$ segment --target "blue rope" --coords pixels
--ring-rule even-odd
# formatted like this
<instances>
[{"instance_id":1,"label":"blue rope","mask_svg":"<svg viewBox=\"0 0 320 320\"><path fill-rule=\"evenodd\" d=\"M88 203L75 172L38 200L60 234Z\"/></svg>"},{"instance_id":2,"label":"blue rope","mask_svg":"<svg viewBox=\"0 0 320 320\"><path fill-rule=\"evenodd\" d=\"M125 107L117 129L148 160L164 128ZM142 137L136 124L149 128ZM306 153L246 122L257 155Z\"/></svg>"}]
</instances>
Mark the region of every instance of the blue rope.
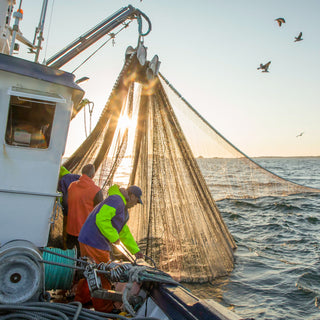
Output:
<instances>
[{"instance_id":1,"label":"blue rope","mask_svg":"<svg viewBox=\"0 0 320 320\"><path fill-rule=\"evenodd\" d=\"M151 22L147 16L142 12L139 10L137 10L139 14L137 16L138 28L139 34L140 36L144 36L148 35L151 31ZM148 23L148 29L144 34L142 31L142 22L141 15Z\"/></svg>"}]
</instances>

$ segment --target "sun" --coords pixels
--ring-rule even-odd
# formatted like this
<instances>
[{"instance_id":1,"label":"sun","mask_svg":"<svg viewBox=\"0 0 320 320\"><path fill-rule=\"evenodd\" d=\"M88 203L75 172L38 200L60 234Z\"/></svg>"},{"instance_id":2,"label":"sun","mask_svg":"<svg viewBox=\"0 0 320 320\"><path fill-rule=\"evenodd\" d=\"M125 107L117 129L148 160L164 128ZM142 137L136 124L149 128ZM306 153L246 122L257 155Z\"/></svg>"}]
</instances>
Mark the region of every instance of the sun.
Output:
<instances>
[{"instance_id":1,"label":"sun","mask_svg":"<svg viewBox=\"0 0 320 320\"><path fill-rule=\"evenodd\" d=\"M125 114L125 115L120 116L118 120L118 126L119 130L124 131L124 130L128 129L130 130L135 129L136 125L136 122L132 119L128 117L129 116Z\"/></svg>"}]
</instances>

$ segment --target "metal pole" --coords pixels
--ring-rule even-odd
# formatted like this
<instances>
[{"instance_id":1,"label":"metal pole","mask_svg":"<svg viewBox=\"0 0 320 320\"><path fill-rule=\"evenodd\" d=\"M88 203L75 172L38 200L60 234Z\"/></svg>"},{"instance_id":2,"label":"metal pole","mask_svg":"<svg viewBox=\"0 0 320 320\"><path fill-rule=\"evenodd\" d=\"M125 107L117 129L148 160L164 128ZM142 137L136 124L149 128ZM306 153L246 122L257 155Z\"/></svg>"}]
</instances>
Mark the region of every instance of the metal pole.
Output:
<instances>
[{"instance_id":1,"label":"metal pole","mask_svg":"<svg viewBox=\"0 0 320 320\"><path fill-rule=\"evenodd\" d=\"M21 8L22 2L22 0L21 0L19 5L19 9L13 14L13 16L15 19L13 27L13 31L12 36L10 48L9 55L12 55L14 50L16 35L19 30L19 23L23 16Z\"/></svg>"},{"instance_id":2,"label":"metal pole","mask_svg":"<svg viewBox=\"0 0 320 320\"><path fill-rule=\"evenodd\" d=\"M43 3L40 19L39 24L36 30L35 34L39 33L37 46L35 47L37 48L35 56L35 62L38 62L39 55L41 48L41 44L43 40L44 40L42 36L43 36L44 25L46 14L48 2L48 0L44 0Z\"/></svg>"},{"instance_id":3,"label":"metal pole","mask_svg":"<svg viewBox=\"0 0 320 320\"><path fill-rule=\"evenodd\" d=\"M84 40L90 37L91 36L104 26L115 19L121 14L127 10L128 10L128 7L124 7L116 12L112 15L106 19L101 22L97 25L87 32L83 34L78 38L68 45L68 46L61 50L53 56L48 59L46 64L51 66L53 62L62 56Z\"/></svg>"}]
</instances>

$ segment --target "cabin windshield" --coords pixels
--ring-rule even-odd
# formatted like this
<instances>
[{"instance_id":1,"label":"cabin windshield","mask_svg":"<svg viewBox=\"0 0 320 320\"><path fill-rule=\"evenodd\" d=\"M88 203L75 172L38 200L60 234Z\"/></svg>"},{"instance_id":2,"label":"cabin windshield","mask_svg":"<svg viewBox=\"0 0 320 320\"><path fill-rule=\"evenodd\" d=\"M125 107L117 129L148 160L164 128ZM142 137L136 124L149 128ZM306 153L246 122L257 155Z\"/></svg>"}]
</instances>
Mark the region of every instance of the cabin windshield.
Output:
<instances>
[{"instance_id":1,"label":"cabin windshield","mask_svg":"<svg viewBox=\"0 0 320 320\"><path fill-rule=\"evenodd\" d=\"M8 145L19 146L32 148L45 149L49 147L56 102L28 98L17 96L11 96L10 100L8 117L5 140Z\"/></svg>"}]
</instances>

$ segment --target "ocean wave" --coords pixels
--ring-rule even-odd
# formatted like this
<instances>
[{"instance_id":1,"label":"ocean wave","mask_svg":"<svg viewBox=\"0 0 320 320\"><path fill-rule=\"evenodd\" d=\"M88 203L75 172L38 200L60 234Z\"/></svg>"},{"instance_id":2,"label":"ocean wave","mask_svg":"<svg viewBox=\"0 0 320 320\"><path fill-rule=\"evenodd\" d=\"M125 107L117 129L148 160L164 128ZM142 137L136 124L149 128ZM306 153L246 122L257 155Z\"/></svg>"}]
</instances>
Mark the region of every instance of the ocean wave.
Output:
<instances>
[{"instance_id":1,"label":"ocean wave","mask_svg":"<svg viewBox=\"0 0 320 320\"><path fill-rule=\"evenodd\" d=\"M312 216L308 217L307 216L307 221L312 224L318 224L320 220L316 217Z\"/></svg>"},{"instance_id":2,"label":"ocean wave","mask_svg":"<svg viewBox=\"0 0 320 320\"><path fill-rule=\"evenodd\" d=\"M296 283L296 287L306 293L312 293L319 297L320 297L320 273L317 271L313 270L309 270L302 274L299 278Z\"/></svg>"}]
</instances>

